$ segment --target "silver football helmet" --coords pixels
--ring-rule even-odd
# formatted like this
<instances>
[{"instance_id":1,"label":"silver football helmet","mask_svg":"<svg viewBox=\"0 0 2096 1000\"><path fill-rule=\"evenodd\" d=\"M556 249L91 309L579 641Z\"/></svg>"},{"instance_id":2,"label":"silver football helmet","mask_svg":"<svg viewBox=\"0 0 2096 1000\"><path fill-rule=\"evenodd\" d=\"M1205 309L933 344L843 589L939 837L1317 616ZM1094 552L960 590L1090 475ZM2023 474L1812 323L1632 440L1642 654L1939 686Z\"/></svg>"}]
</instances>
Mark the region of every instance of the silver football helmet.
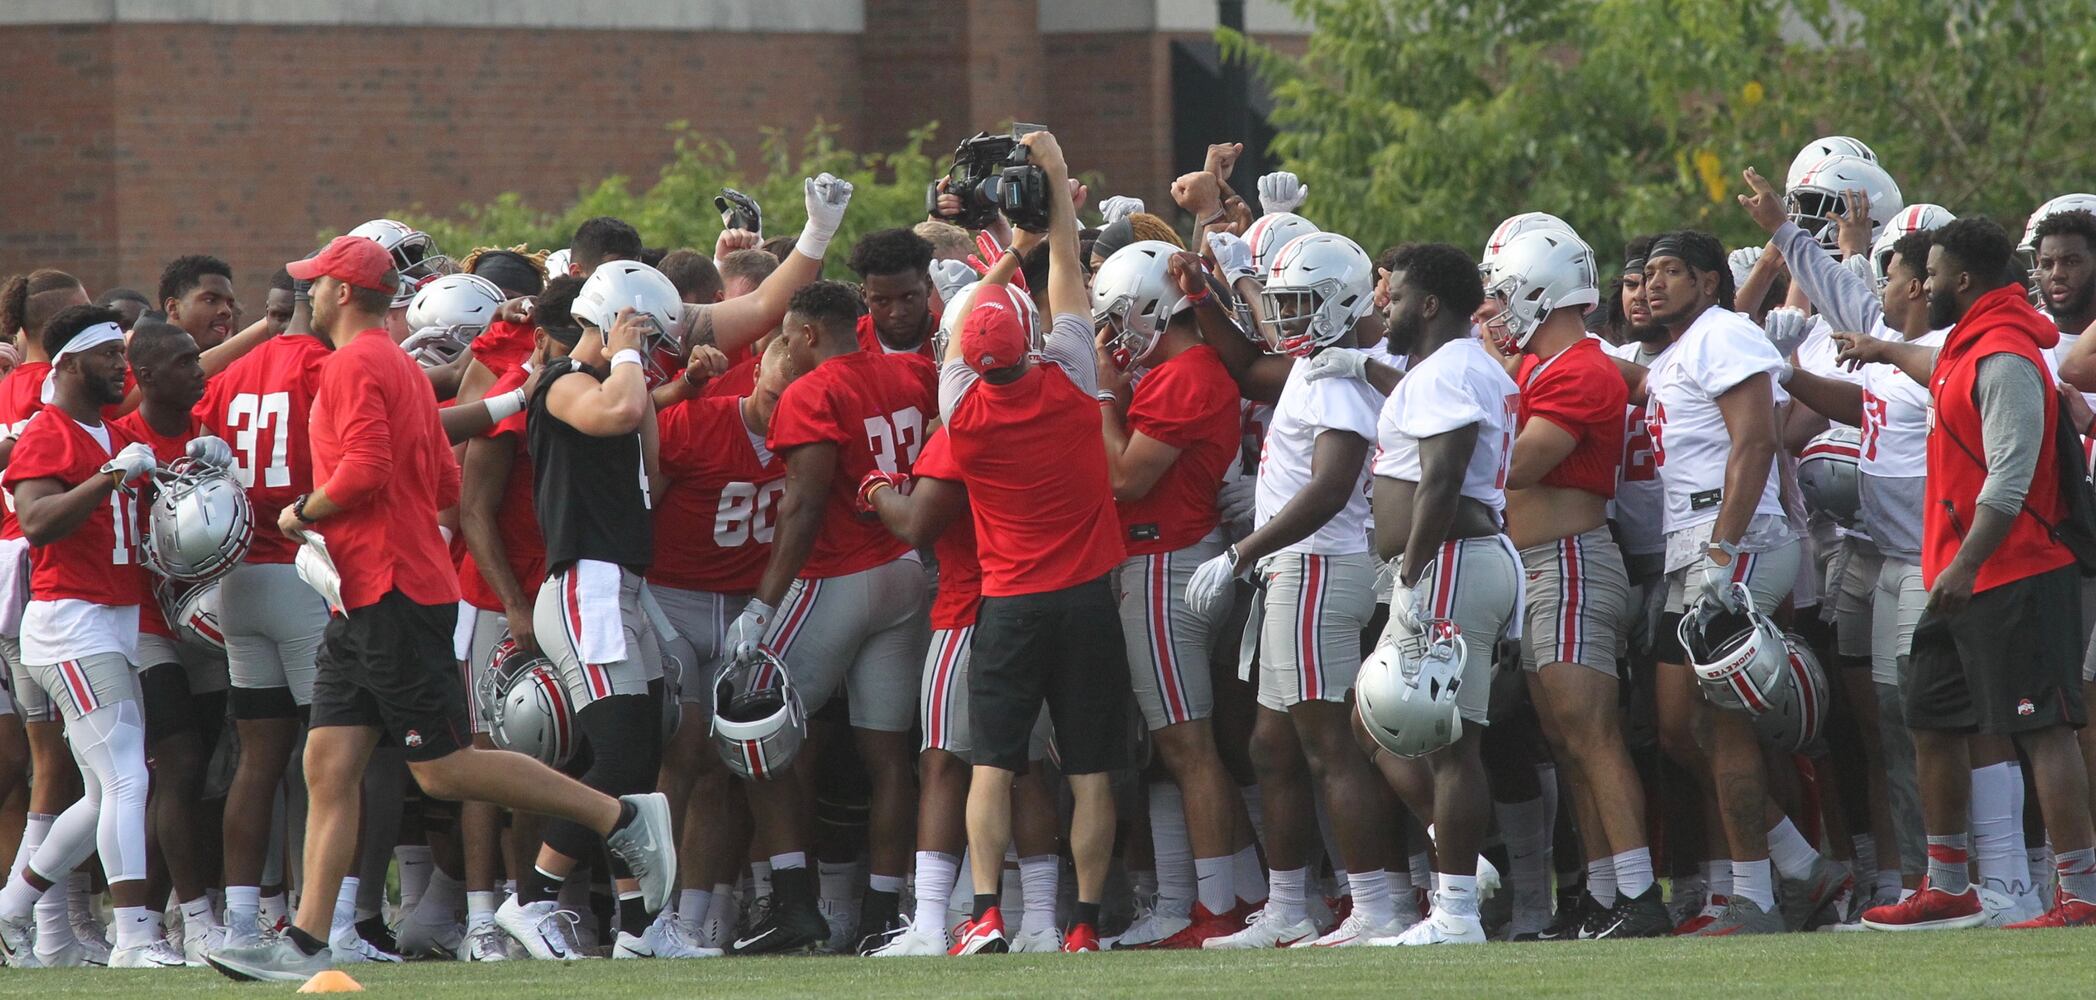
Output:
<instances>
[{"instance_id":1,"label":"silver football helmet","mask_svg":"<svg viewBox=\"0 0 2096 1000\"><path fill-rule=\"evenodd\" d=\"M419 289L437 277L455 272L457 267L451 258L441 253L429 235L395 220L381 218L361 224L346 234L372 240L388 251L402 280L392 303L392 308L406 308Z\"/></svg>"},{"instance_id":2,"label":"silver football helmet","mask_svg":"<svg viewBox=\"0 0 2096 1000\"><path fill-rule=\"evenodd\" d=\"M1573 232L1572 227L1559 217L1545 212L1533 211L1519 214L1505 219L1494 229L1481 255L1478 266L1481 279L1488 285L1494 281L1494 269L1499 255L1516 237L1528 232L1549 229Z\"/></svg>"},{"instance_id":3,"label":"silver football helmet","mask_svg":"<svg viewBox=\"0 0 2096 1000\"><path fill-rule=\"evenodd\" d=\"M1824 512L1843 525L1851 524L1860 509L1859 467L1861 440L1859 429L1843 425L1837 425L1811 439L1800 453L1796 472L1799 485L1808 510Z\"/></svg>"},{"instance_id":4,"label":"silver football helmet","mask_svg":"<svg viewBox=\"0 0 2096 1000\"><path fill-rule=\"evenodd\" d=\"M1906 206L1890 223L1884 227L1873 244L1870 256L1872 272L1877 287L1883 288L1890 279L1887 271L1894 246L1901 237L1917 231L1932 231L1954 221L1956 216L1941 206L1929 203L1919 203Z\"/></svg>"},{"instance_id":5,"label":"silver football helmet","mask_svg":"<svg viewBox=\"0 0 2096 1000\"><path fill-rule=\"evenodd\" d=\"M1319 232L1299 237L1284 246L1274 260L1261 293L1262 325L1269 341L1283 354L1303 359L1340 339L1373 308L1374 265L1364 250L1352 240L1337 233Z\"/></svg>"},{"instance_id":6,"label":"silver football helmet","mask_svg":"<svg viewBox=\"0 0 2096 1000\"><path fill-rule=\"evenodd\" d=\"M219 581L215 580L199 583L163 580L155 584L155 595L161 607L164 618L181 639L222 653L227 646L219 621L220 599Z\"/></svg>"},{"instance_id":7,"label":"silver football helmet","mask_svg":"<svg viewBox=\"0 0 2096 1000\"><path fill-rule=\"evenodd\" d=\"M1786 173L1785 189L1795 187L1804 174L1815 164L1828 157L1838 155L1858 157L1873 163L1879 162L1875 153L1862 141L1849 136L1833 135L1819 138L1807 143L1795 156Z\"/></svg>"},{"instance_id":8,"label":"silver football helmet","mask_svg":"<svg viewBox=\"0 0 2096 1000\"><path fill-rule=\"evenodd\" d=\"M1786 190L1785 198L1790 219L1816 238L1823 247L1832 250L1836 247L1838 232L1835 216L1846 210L1846 191L1861 190L1868 196L1872 226L1871 236L1874 241L1905 206L1902 195L1894 179L1877 162L1850 155L1828 156L1810 167Z\"/></svg>"},{"instance_id":9,"label":"silver football helmet","mask_svg":"<svg viewBox=\"0 0 2096 1000\"><path fill-rule=\"evenodd\" d=\"M715 680L715 713L711 730L715 747L730 770L747 780L771 780L789 767L805 739L807 730L806 714L784 664L772 653L760 649L754 656L741 659L730 657L722 666Z\"/></svg>"},{"instance_id":10,"label":"silver football helmet","mask_svg":"<svg viewBox=\"0 0 2096 1000\"><path fill-rule=\"evenodd\" d=\"M567 248L561 248L550 252L544 262L549 280L558 277L569 276L569 269L571 261L571 250Z\"/></svg>"},{"instance_id":11,"label":"silver football helmet","mask_svg":"<svg viewBox=\"0 0 2096 1000\"><path fill-rule=\"evenodd\" d=\"M1244 241L1250 248L1253 266L1262 281L1269 274L1272 264L1280 249L1298 237L1322 231L1317 226L1301 216L1288 212L1275 212L1262 216L1251 224L1246 231Z\"/></svg>"},{"instance_id":12,"label":"silver football helmet","mask_svg":"<svg viewBox=\"0 0 2096 1000\"><path fill-rule=\"evenodd\" d=\"M572 757L580 741L571 700L554 664L543 656L527 656L507 637L495 647L491 669L484 671L479 682L480 702L488 717L490 735L497 748L525 754L555 768L564 766Z\"/></svg>"},{"instance_id":13,"label":"silver football helmet","mask_svg":"<svg viewBox=\"0 0 2096 1000\"><path fill-rule=\"evenodd\" d=\"M664 368L659 359L665 355L681 360L684 353L675 333L683 302L676 288L659 270L637 261L608 261L597 268L579 289L570 311L575 319L608 334L621 310L630 308L653 319L656 329L647 337L643 360L651 388L664 383L673 373Z\"/></svg>"},{"instance_id":14,"label":"silver football helmet","mask_svg":"<svg viewBox=\"0 0 2096 1000\"><path fill-rule=\"evenodd\" d=\"M1682 620L1678 633L1707 700L1718 707L1747 713L1753 720L1758 733L1785 750L1795 750L1820 737L1827 711L1829 693L1823 672L1802 641L1783 633L1773 620L1755 609L1745 583L1734 583L1728 602L1709 596L1699 597Z\"/></svg>"},{"instance_id":15,"label":"silver football helmet","mask_svg":"<svg viewBox=\"0 0 2096 1000\"><path fill-rule=\"evenodd\" d=\"M1094 276L1091 288L1091 316L1095 329L1111 329L1107 347L1117 366L1125 371L1139 367L1155 347L1182 296L1167 268L1178 248L1166 242L1145 239L1121 248L1103 263Z\"/></svg>"},{"instance_id":16,"label":"silver football helmet","mask_svg":"<svg viewBox=\"0 0 2096 1000\"><path fill-rule=\"evenodd\" d=\"M245 557L253 536L253 513L246 491L234 480L231 469L185 456L158 468L153 474L157 491L148 515L148 530L142 544L148 565L168 579L190 583L213 580L229 571Z\"/></svg>"},{"instance_id":17,"label":"silver football helmet","mask_svg":"<svg viewBox=\"0 0 2096 1000\"><path fill-rule=\"evenodd\" d=\"M1467 647L1458 628L1447 619L1428 619L1415 629L1393 626L1396 639L1380 643L1362 664L1355 685L1356 709L1361 723L1380 747L1401 757L1418 757L1450 745L1462 735L1462 721L1457 700L1467 659Z\"/></svg>"},{"instance_id":18,"label":"silver football helmet","mask_svg":"<svg viewBox=\"0 0 2096 1000\"><path fill-rule=\"evenodd\" d=\"M1570 229L1537 228L1514 236L1499 250L1486 291L1487 297L1499 300L1502 307L1486 325L1488 333L1503 329L1505 336L1493 338L1504 350L1524 348L1553 310L1581 305L1589 313L1599 301L1598 275L1594 252Z\"/></svg>"},{"instance_id":19,"label":"silver football helmet","mask_svg":"<svg viewBox=\"0 0 2096 1000\"><path fill-rule=\"evenodd\" d=\"M405 319L411 333L401 344L403 350L422 367L439 367L454 362L495 318L504 301L503 291L492 282L477 275L459 273L437 277L417 291L408 307Z\"/></svg>"}]
</instances>

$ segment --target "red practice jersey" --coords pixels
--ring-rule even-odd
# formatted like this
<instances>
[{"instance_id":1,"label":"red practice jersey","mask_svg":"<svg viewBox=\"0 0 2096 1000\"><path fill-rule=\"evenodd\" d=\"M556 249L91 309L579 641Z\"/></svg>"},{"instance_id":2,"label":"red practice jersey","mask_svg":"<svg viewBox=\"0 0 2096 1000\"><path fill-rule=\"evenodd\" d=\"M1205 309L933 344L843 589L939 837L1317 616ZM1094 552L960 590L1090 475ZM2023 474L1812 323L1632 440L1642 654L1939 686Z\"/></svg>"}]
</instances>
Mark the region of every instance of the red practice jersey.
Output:
<instances>
[{"instance_id":1,"label":"red practice jersey","mask_svg":"<svg viewBox=\"0 0 2096 1000\"><path fill-rule=\"evenodd\" d=\"M40 398L42 387L52 372L49 363L25 361L17 365L0 383L0 425L4 425L10 435L19 437L30 418L45 406ZM16 518L12 496L8 491L0 505L0 538L9 539L21 538L23 534Z\"/></svg>"},{"instance_id":2,"label":"red practice jersey","mask_svg":"<svg viewBox=\"0 0 2096 1000\"><path fill-rule=\"evenodd\" d=\"M1582 490L1607 499L1614 495L1620 462L1624 453L1624 414L1628 389L1610 357L1602 351L1600 340L1585 338L1547 361L1531 354L1523 356L1515 381L1521 387L1517 426L1525 426L1532 417L1545 419L1575 439L1573 451L1541 479L1541 485Z\"/></svg>"},{"instance_id":3,"label":"red practice jersey","mask_svg":"<svg viewBox=\"0 0 2096 1000\"><path fill-rule=\"evenodd\" d=\"M50 601L72 599L113 607L137 605L147 589L138 543L142 497L114 489L73 532L51 543L31 547L31 592L33 600ZM132 441L121 426L103 423L110 439L107 447L63 410L47 405L28 423L16 443L0 483L10 494L24 481L54 479L70 489L94 477L110 458Z\"/></svg>"},{"instance_id":4,"label":"red practice jersey","mask_svg":"<svg viewBox=\"0 0 2096 1000\"><path fill-rule=\"evenodd\" d=\"M783 458L795 446L830 442L836 446L837 460L821 532L799 576L818 579L847 575L885 564L905 554L909 547L874 520L859 518L853 505L860 480L875 468L909 475L924 441L925 425L938 419L934 370L928 359L914 355L887 356L861 350L833 357L791 383L781 397L769 429L768 447Z\"/></svg>"},{"instance_id":5,"label":"red practice jersey","mask_svg":"<svg viewBox=\"0 0 2096 1000\"><path fill-rule=\"evenodd\" d=\"M482 435L512 448L512 463L495 516L497 534L503 544L510 570L528 599L535 595L545 576L545 547L533 501L533 470L525 433L526 411L519 410ZM501 599L482 576L470 549L461 561L459 574L462 599L477 609L502 613ZM489 388L487 396L496 396L521 386L528 376L520 366L502 376Z\"/></svg>"},{"instance_id":6,"label":"red practice jersey","mask_svg":"<svg viewBox=\"0 0 2096 1000\"><path fill-rule=\"evenodd\" d=\"M186 432L172 436L159 434L146 420L141 406L112 423L130 440L147 443L152 449L159 464L165 467L186 454L187 443L201 433L193 417ZM176 638L165 619L154 591L155 575L149 571L141 575L140 612L139 628L142 632L171 639ZM140 498L141 520L141 538L149 526L143 515L150 492L143 492ZM274 529L272 525L255 524L255 534Z\"/></svg>"},{"instance_id":7,"label":"red practice jersey","mask_svg":"<svg viewBox=\"0 0 2096 1000\"><path fill-rule=\"evenodd\" d=\"M285 334L265 342L210 379L194 414L204 430L229 442L235 458L234 478L247 488L257 528L245 562L291 564L298 547L274 528L283 508L313 488L312 459L308 423L323 364L334 354L329 346L311 335Z\"/></svg>"},{"instance_id":8,"label":"red practice jersey","mask_svg":"<svg viewBox=\"0 0 2096 1000\"><path fill-rule=\"evenodd\" d=\"M521 324L498 320L490 323L483 332L474 338L468 349L474 358L501 380L520 367L530 356L535 346L536 330L532 324L526 323ZM521 385L520 378L511 388ZM492 395L496 390L491 388L487 394Z\"/></svg>"},{"instance_id":9,"label":"red practice jersey","mask_svg":"<svg viewBox=\"0 0 2096 1000\"><path fill-rule=\"evenodd\" d=\"M660 464L670 483L656 503L656 555L647 572L649 582L675 589L737 594L753 591L770 557L777 503L784 490L784 466L744 421L739 397L709 396L682 401L658 413Z\"/></svg>"},{"instance_id":10,"label":"red practice jersey","mask_svg":"<svg viewBox=\"0 0 2096 1000\"><path fill-rule=\"evenodd\" d=\"M1127 416L1129 430L1180 450L1178 457L1142 499L1117 504L1128 553L1132 556L1175 551L1193 545L1212 532L1220 521L1215 499L1229 464L1240 455L1240 391L1213 348L1199 344L1149 371L1136 385Z\"/></svg>"}]
</instances>

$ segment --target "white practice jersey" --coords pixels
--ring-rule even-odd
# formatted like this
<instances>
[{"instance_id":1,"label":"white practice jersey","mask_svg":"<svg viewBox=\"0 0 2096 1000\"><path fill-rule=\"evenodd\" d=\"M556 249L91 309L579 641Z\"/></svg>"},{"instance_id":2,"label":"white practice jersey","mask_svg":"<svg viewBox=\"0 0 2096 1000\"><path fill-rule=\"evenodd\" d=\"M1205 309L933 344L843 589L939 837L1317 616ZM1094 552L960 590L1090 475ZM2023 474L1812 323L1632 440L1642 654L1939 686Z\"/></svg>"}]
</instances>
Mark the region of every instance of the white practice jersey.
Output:
<instances>
[{"instance_id":1,"label":"white practice jersey","mask_svg":"<svg viewBox=\"0 0 2096 1000\"><path fill-rule=\"evenodd\" d=\"M1651 437L1646 422L1647 404L1633 403L1626 407L1626 430L1617 486L1610 514L1618 526L1625 555L1658 555L1665 551L1663 524L1665 505L1664 490L1658 478ZM1605 345L1603 349L1613 357L1649 367L1663 355L1665 348L1632 341L1619 345Z\"/></svg>"},{"instance_id":2,"label":"white practice jersey","mask_svg":"<svg viewBox=\"0 0 2096 1000\"><path fill-rule=\"evenodd\" d=\"M1714 306L1704 311L1658 360L1647 379L1648 403L1647 424L1666 501L1665 528L1669 534L1714 521L1720 512L1732 442L1717 398L1757 374L1775 375L1784 364L1759 327L1740 313ZM1780 500L1780 473L1773 460L1754 513L1782 516L1786 513ZM1784 402L1788 396L1776 387L1775 402Z\"/></svg>"},{"instance_id":3,"label":"white practice jersey","mask_svg":"<svg viewBox=\"0 0 2096 1000\"><path fill-rule=\"evenodd\" d=\"M1822 377L1860 385L1864 381L1860 371L1853 371L1838 361L1838 346L1832 337L1832 328L1823 316L1813 316L1807 334L1795 351L1796 367Z\"/></svg>"},{"instance_id":4,"label":"white practice jersey","mask_svg":"<svg viewBox=\"0 0 2096 1000\"><path fill-rule=\"evenodd\" d=\"M1262 526L1306 488L1311 478L1314 447L1317 437L1328 430L1352 433L1373 445L1377 437L1377 416L1384 399L1366 382L1349 378L1329 378L1312 382L1303 377L1308 360L1299 360L1293 367L1276 402L1262 448L1256 488L1255 527ZM1364 460L1346 506L1311 535L1279 550L1324 555L1358 554L1368 551L1369 502L1366 488L1370 464Z\"/></svg>"},{"instance_id":5,"label":"white practice jersey","mask_svg":"<svg viewBox=\"0 0 2096 1000\"><path fill-rule=\"evenodd\" d=\"M1860 428L1859 467L1863 473L1886 478L1909 478L1925 476L1930 393L1895 365L1880 363L1863 366L1859 371L1863 387L1863 422ZM1948 330L1936 330L1911 342L1918 345L1941 347Z\"/></svg>"},{"instance_id":6,"label":"white practice jersey","mask_svg":"<svg viewBox=\"0 0 2096 1000\"><path fill-rule=\"evenodd\" d=\"M1483 502L1496 513L1504 512L1506 476L1517 423L1519 389L1496 359L1473 337L1446 344L1419 362L1398 385L1380 409L1374 475L1415 483L1420 480L1419 440L1477 424L1478 439L1464 474L1460 495Z\"/></svg>"}]
</instances>

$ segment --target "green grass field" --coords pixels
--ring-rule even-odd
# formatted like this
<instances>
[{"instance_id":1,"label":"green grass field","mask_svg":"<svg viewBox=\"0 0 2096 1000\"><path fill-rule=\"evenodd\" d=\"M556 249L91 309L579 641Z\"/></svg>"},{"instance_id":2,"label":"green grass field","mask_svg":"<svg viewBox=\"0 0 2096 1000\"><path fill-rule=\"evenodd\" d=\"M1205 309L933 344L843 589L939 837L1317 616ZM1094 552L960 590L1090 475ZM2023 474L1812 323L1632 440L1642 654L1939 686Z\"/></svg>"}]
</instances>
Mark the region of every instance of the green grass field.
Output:
<instances>
[{"instance_id":1,"label":"green grass field","mask_svg":"<svg viewBox=\"0 0 2096 1000\"><path fill-rule=\"evenodd\" d=\"M2078 930L2019 932L1983 931L1908 934L1811 934L1728 940L1495 945L1415 951L1391 949L1209 953L1195 952L881 960L830 958L725 959L690 962L511 963L479 966L445 963L349 969L371 996L439 1000L505 1000L691 996L875 998L1085 996L1476 996L1515 1000L1554 996L1657 997L1923 997L2086 996L2096 992L2096 935ZM289 985L236 984L210 971L0 970L0 997L150 997L291 995Z\"/></svg>"}]
</instances>

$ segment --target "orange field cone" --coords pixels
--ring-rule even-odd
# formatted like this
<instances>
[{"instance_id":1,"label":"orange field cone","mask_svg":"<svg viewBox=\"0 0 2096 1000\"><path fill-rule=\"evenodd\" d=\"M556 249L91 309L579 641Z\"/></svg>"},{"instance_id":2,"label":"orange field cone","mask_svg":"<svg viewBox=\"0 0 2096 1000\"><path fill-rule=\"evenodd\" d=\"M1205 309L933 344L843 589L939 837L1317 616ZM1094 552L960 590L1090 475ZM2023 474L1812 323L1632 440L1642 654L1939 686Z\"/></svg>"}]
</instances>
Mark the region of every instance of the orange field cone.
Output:
<instances>
[{"instance_id":1,"label":"orange field cone","mask_svg":"<svg viewBox=\"0 0 2096 1000\"><path fill-rule=\"evenodd\" d=\"M363 986L341 970L329 969L315 975L299 988L299 993L346 993L363 991Z\"/></svg>"}]
</instances>

